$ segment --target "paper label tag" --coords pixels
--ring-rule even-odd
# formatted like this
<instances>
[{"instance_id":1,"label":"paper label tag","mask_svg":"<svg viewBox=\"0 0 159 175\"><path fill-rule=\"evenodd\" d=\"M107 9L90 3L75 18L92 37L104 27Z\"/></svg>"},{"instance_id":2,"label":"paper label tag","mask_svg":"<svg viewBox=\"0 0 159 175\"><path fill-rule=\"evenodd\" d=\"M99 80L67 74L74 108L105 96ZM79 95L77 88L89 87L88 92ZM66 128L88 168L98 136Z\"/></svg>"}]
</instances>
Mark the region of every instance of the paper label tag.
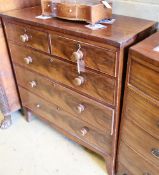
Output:
<instances>
[{"instance_id":1,"label":"paper label tag","mask_svg":"<svg viewBox=\"0 0 159 175\"><path fill-rule=\"evenodd\" d=\"M79 62L80 72L85 72L85 63L83 59L82 58Z\"/></svg>"},{"instance_id":2,"label":"paper label tag","mask_svg":"<svg viewBox=\"0 0 159 175\"><path fill-rule=\"evenodd\" d=\"M83 59L79 59L78 61L77 59L77 69L79 75L81 72L85 72L85 63Z\"/></svg>"},{"instance_id":3,"label":"paper label tag","mask_svg":"<svg viewBox=\"0 0 159 175\"><path fill-rule=\"evenodd\" d=\"M112 8L108 2L104 0L103 2L102 0L102 2L105 6L106 7L110 9Z\"/></svg>"},{"instance_id":4,"label":"paper label tag","mask_svg":"<svg viewBox=\"0 0 159 175\"><path fill-rule=\"evenodd\" d=\"M92 30L95 30L107 28L107 26L100 24L93 24L95 25L89 24L90 25L86 25L84 26Z\"/></svg>"},{"instance_id":5,"label":"paper label tag","mask_svg":"<svg viewBox=\"0 0 159 175\"><path fill-rule=\"evenodd\" d=\"M81 71L80 68L80 60L77 60L77 69L79 75Z\"/></svg>"},{"instance_id":6,"label":"paper label tag","mask_svg":"<svg viewBox=\"0 0 159 175\"><path fill-rule=\"evenodd\" d=\"M108 24L112 24L117 20L115 19L103 19L105 20L101 20L97 23Z\"/></svg>"},{"instance_id":7,"label":"paper label tag","mask_svg":"<svg viewBox=\"0 0 159 175\"><path fill-rule=\"evenodd\" d=\"M153 49L154 51L159 52L159 46L158 46Z\"/></svg>"},{"instance_id":8,"label":"paper label tag","mask_svg":"<svg viewBox=\"0 0 159 175\"><path fill-rule=\"evenodd\" d=\"M52 18L52 16L47 16L42 15L34 17L38 19L43 19L44 20Z\"/></svg>"}]
</instances>

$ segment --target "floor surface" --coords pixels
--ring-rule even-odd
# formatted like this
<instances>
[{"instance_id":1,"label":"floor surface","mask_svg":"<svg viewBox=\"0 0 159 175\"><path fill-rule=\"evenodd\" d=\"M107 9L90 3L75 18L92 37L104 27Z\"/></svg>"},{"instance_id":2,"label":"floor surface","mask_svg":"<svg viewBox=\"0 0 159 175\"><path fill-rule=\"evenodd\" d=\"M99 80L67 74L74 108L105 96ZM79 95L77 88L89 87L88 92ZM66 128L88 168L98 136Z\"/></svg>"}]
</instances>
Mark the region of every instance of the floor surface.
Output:
<instances>
[{"instance_id":1,"label":"floor surface","mask_svg":"<svg viewBox=\"0 0 159 175\"><path fill-rule=\"evenodd\" d=\"M27 123L20 113L16 112L12 117L13 121L13 125L9 129L5 130L0 130L0 175L106 175L105 164L104 160L100 157L92 152L77 144L71 141L46 124L35 118L31 123Z\"/></svg>"}]
</instances>

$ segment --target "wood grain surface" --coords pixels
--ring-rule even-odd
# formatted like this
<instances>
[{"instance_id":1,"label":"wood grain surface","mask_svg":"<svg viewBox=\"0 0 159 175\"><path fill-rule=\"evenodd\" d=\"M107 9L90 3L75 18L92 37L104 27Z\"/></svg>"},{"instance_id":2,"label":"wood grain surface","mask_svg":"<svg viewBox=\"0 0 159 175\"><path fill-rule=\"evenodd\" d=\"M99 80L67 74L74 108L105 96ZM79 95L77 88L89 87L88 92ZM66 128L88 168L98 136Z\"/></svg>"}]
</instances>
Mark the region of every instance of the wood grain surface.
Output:
<instances>
[{"instance_id":1,"label":"wood grain surface","mask_svg":"<svg viewBox=\"0 0 159 175\"><path fill-rule=\"evenodd\" d=\"M140 94L129 89L128 88L127 96L125 100L127 101L127 105L125 109L125 113L124 116L129 119L133 121L135 124L139 126L152 135L158 139L159 139L158 132L159 134L159 107L142 96Z\"/></svg>"},{"instance_id":2,"label":"wood grain surface","mask_svg":"<svg viewBox=\"0 0 159 175\"><path fill-rule=\"evenodd\" d=\"M87 122L105 133L111 134L112 118L114 113L113 109L109 108L98 103L88 98L77 93L62 86L39 75L18 66L15 66L15 69L18 85L23 87L27 89L33 93L43 98L48 101L57 105L61 108L75 116ZM84 112L83 110L80 114L78 110L79 105L82 105L84 108ZM32 82L33 81L37 82L36 83L36 87L31 87L30 82ZM22 76L23 74L28 76Z\"/></svg>"},{"instance_id":3,"label":"wood grain surface","mask_svg":"<svg viewBox=\"0 0 159 175\"><path fill-rule=\"evenodd\" d=\"M156 69L156 70L141 64L133 60L131 62L130 76L129 81L130 85L131 84L146 94L157 100L159 100L159 89L158 91L159 83L159 70L157 66Z\"/></svg>"},{"instance_id":4,"label":"wood grain surface","mask_svg":"<svg viewBox=\"0 0 159 175\"><path fill-rule=\"evenodd\" d=\"M128 47L148 36L156 30L156 22L144 20L134 18L115 15L112 17L116 19L113 25L106 25L105 29L93 31L85 27L85 23L81 23L69 22L65 20L61 20L56 18L45 20L34 18L42 13L40 7L12 11L1 15L4 21L4 25L7 29L7 24L11 23L17 26L29 27L33 30L48 34L48 41L49 49L51 49L51 44L57 44L51 41L51 36L60 36L63 38L68 38L69 40L79 41L89 54L91 58L95 55L95 58L91 60L86 57L86 71L79 74L77 71L77 65L73 61L66 58L70 56L63 51L57 51L58 55L52 56L50 52L46 53L46 50L39 50L39 48L30 46L26 44L22 44L15 39L14 41L9 40L11 54L14 65L17 65L29 70L36 75L37 74L46 78L65 88L77 94L84 95L87 99L94 100L95 104L100 103L107 108L111 108L115 110L114 116L112 119L112 136L105 134L106 138L111 138L111 143L110 140L100 142L99 145L96 141L100 138L104 141L103 135L104 132L96 128L100 125L93 127L95 123L89 124L88 121L84 121L75 115L70 110L68 117L67 114L65 120L68 130L60 129L61 132L75 141L101 154L101 150L105 150L103 156L107 163L108 174L115 175L116 154L118 134L118 130L120 119L121 106L123 87L123 81L125 78L125 70L127 59ZM91 128L91 133L94 137L88 135L89 139L85 142L89 143L91 141L92 146L81 142L78 136L69 134L69 130L74 134L74 130L70 129L69 124L72 121L74 127L76 128L77 121ZM42 110L36 115L48 122L50 118L50 124L56 128L56 121L52 119L54 112L49 105L54 103L48 100L50 103ZM31 98L28 102L32 109L28 110L35 113L37 109L33 108L32 93ZM64 48L70 53L71 49L66 48L63 43L56 48L58 49ZM28 64L23 59L31 56L32 62ZM98 54L100 49L107 54ZM35 97L43 101L43 99L36 94ZM91 50L90 52L89 48L93 48L97 53L96 54ZM38 45L40 45L42 41L38 38ZM80 82L80 86L75 85L74 80L76 80L76 84ZM74 119L70 119L69 116L75 116ZM57 119L57 122L61 123L62 122ZM98 137L99 133L103 136ZM27 106L22 105L26 108L27 112ZM90 44L90 47L85 47Z\"/></svg>"},{"instance_id":5,"label":"wood grain surface","mask_svg":"<svg viewBox=\"0 0 159 175\"><path fill-rule=\"evenodd\" d=\"M13 62L19 64L23 66L46 76L65 85L78 91L84 93L101 101L108 104L113 105L115 104L115 97L116 83L114 79L100 75L88 70L86 70L86 72L81 74L80 76L84 77L84 83L80 86L75 86L74 83L74 79L78 77L79 76L75 65L68 63L56 58L39 53L30 49L26 49L26 48L13 45L10 45L11 54L12 56ZM27 65L24 61L24 58L28 56L30 56L33 60L32 64ZM21 52L17 52L20 48Z\"/></svg>"},{"instance_id":6,"label":"wood grain surface","mask_svg":"<svg viewBox=\"0 0 159 175\"><path fill-rule=\"evenodd\" d=\"M24 106L35 112L35 113L40 115L48 121L53 123L64 130L80 139L85 142L89 145L91 145L102 152L106 154L111 154L111 136L108 134L104 134L99 132L86 123L81 121L62 110L56 105L51 104L32 94L25 90L21 88L19 88L21 97L22 99L23 106ZM81 130L81 129L85 127L88 128L88 133L84 136L82 135ZM36 106L39 105L39 107Z\"/></svg>"},{"instance_id":7,"label":"wood grain surface","mask_svg":"<svg viewBox=\"0 0 159 175\"><path fill-rule=\"evenodd\" d=\"M119 169L117 175L125 175L123 174L130 175L148 175L146 174L154 175L158 175L159 169L158 167L155 167L153 163L150 163L142 157L137 153L134 151L123 142L120 143L119 153L119 157L120 161L124 166L121 170L121 168L119 164ZM124 171L124 167L126 167L125 169ZM145 157L144 154L143 156Z\"/></svg>"},{"instance_id":8,"label":"wood grain surface","mask_svg":"<svg viewBox=\"0 0 159 175\"><path fill-rule=\"evenodd\" d=\"M45 32L40 31L32 29L31 26L26 26L28 25L22 26L10 23L6 23L6 30L8 39L14 42L16 42L22 44L26 46L29 46L38 50L43 51L49 53L49 47L48 34ZM27 35L28 37L28 41L24 42L22 42L20 38L23 35Z\"/></svg>"},{"instance_id":9,"label":"wood grain surface","mask_svg":"<svg viewBox=\"0 0 159 175\"><path fill-rule=\"evenodd\" d=\"M112 45L119 48L128 46L135 42L145 38L147 36L148 36L156 30L156 22L141 19L124 16L116 15L113 16L116 20L114 24L112 25L107 25L107 28L100 30L96 30L94 31L87 28L85 26L86 23L82 23L72 22L64 20L60 20L56 18L45 20L41 20L34 17L41 15L42 11L40 5L39 7L31 8L20 10L15 10L1 15L2 17L6 17L7 19L7 15L11 20L13 19L18 22L23 22L26 24L30 24L38 27L42 27L46 29L53 30L57 32L61 32L67 34L73 35L82 38L88 39L88 40L100 42L106 44Z\"/></svg>"},{"instance_id":10,"label":"wood grain surface","mask_svg":"<svg viewBox=\"0 0 159 175\"><path fill-rule=\"evenodd\" d=\"M13 112L19 109L20 107L20 105L17 91L15 83L15 81L12 70L10 59L9 59L7 47L5 37L3 31L3 29L1 25L1 19L0 21L0 48L1 46L0 53L0 58L1 62L0 67L0 82L1 100L1 110L2 110L4 115L10 115L12 111ZM8 81L5 80L7 79Z\"/></svg>"},{"instance_id":11,"label":"wood grain surface","mask_svg":"<svg viewBox=\"0 0 159 175\"><path fill-rule=\"evenodd\" d=\"M39 5L41 1L39 0L26 0L28 1L24 0L7 0L3 1L5 0L0 0L0 11L1 13L4 12L12 10L24 8L28 7L35 6Z\"/></svg>"},{"instance_id":12,"label":"wood grain surface","mask_svg":"<svg viewBox=\"0 0 159 175\"><path fill-rule=\"evenodd\" d=\"M120 127L120 131L118 157L118 162L117 164L122 164L125 169L126 174L129 174L127 170L134 175L138 174L149 175L149 174L158 175L159 169L159 161L157 153L159 149L159 139L158 134L159 130L159 122L158 111L159 107L158 94L158 82L159 62L158 58L159 54L153 50L158 44L159 33L155 33L155 34L137 44L130 49L128 62L127 75L124 94L124 102L122 114L122 119ZM124 168L120 168L120 165L119 165L119 169L117 165L117 175L119 172L119 175L123 172L124 174Z\"/></svg>"},{"instance_id":13,"label":"wood grain surface","mask_svg":"<svg viewBox=\"0 0 159 175\"><path fill-rule=\"evenodd\" d=\"M110 50L108 50L92 45L85 43L79 41L78 38L75 40L60 36L61 35L52 34L51 37L51 52L53 55L61 57L74 62L77 62L73 56L72 56L74 52L78 52L77 51L80 47L80 51L82 51L83 55L83 59L86 66L88 67L104 73L108 74L112 76L116 76L117 72L116 71L117 61L117 57L116 55L117 53ZM69 44L69 48L68 46Z\"/></svg>"},{"instance_id":14,"label":"wood grain surface","mask_svg":"<svg viewBox=\"0 0 159 175\"><path fill-rule=\"evenodd\" d=\"M152 164L157 167L159 167L159 159L156 157L152 155L152 149L158 149L159 147L159 143L158 139L157 139L153 137L149 134L143 130L141 129L131 122L129 120L125 119L124 121L123 128L121 133L121 137L124 141L127 144L133 149L137 152L139 153Z\"/></svg>"}]
</instances>

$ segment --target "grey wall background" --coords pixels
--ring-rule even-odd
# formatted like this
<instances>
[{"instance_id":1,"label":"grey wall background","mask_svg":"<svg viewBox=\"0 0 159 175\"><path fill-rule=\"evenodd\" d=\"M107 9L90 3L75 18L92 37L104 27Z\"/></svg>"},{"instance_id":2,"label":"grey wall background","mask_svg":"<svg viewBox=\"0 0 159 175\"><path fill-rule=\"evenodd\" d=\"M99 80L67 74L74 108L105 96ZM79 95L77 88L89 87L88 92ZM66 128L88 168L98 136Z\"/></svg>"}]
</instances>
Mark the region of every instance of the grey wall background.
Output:
<instances>
[{"instance_id":1,"label":"grey wall background","mask_svg":"<svg viewBox=\"0 0 159 175\"><path fill-rule=\"evenodd\" d=\"M141 18L147 19L154 20L158 22L159 22L159 0L113 0L113 13L118 14L129 16L131 16Z\"/></svg>"}]
</instances>

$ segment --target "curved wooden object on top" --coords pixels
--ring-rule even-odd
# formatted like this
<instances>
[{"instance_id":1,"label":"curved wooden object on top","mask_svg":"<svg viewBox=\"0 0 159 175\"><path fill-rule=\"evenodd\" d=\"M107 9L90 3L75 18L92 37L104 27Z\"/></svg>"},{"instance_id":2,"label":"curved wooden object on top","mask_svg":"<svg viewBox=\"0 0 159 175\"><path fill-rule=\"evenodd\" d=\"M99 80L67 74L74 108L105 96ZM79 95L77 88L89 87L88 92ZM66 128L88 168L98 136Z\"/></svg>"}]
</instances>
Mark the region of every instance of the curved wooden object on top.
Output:
<instances>
[{"instance_id":1,"label":"curved wooden object on top","mask_svg":"<svg viewBox=\"0 0 159 175\"><path fill-rule=\"evenodd\" d=\"M103 19L110 19L112 16L112 8L108 8L103 5L99 0L99 2L95 1L90 1L78 2L78 4L72 3L54 3L51 1L42 0L42 14L45 15L50 15L55 16L59 18L70 20L81 21L85 21L93 24Z\"/></svg>"}]
</instances>

